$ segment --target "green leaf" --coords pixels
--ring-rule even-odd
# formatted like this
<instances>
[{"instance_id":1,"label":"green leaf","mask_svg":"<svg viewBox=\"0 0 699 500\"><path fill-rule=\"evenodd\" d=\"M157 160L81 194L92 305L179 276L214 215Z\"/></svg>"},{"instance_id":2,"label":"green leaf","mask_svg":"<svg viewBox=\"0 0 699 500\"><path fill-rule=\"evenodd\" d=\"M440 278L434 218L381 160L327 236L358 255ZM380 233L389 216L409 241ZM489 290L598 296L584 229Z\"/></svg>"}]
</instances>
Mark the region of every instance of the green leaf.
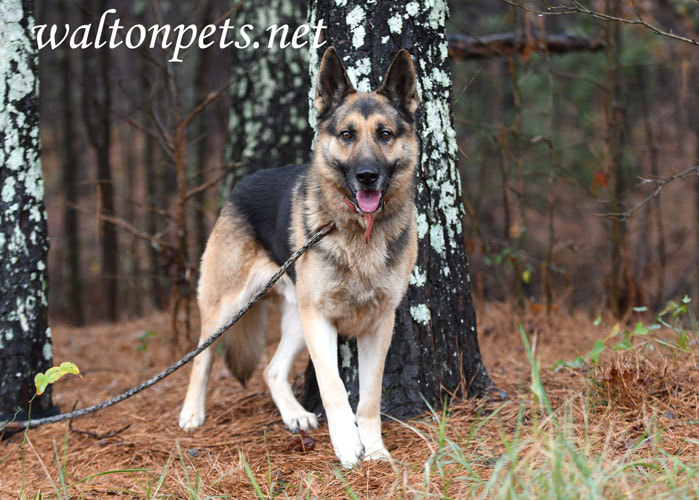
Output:
<instances>
[{"instance_id":1,"label":"green leaf","mask_svg":"<svg viewBox=\"0 0 699 500\"><path fill-rule=\"evenodd\" d=\"M641 307L635 307L634 306L633 311L638 312L644 312L648 311L648 308L644 306L639 306Z\"/></svg>"},{"instance_id":2,"label":"green leaf","mask_svg":"<svg viewBox=\"0 0 699 500\"><path fill-rule=\"evenodd\" d=\"M34 378L37 395L43 394L49 384L53 384L62 377L67 374L73 374L81 376L78 368L74 363L68 362L64 362L59 366L54 366L50 368L44 373L37 373Z\"/></svg>"},{"instance_id":3,"label":"green leaf","mask_svg":"<svg viewBox=\"0 0 699 500\"><path fill-rule=\"evenodd\" d=\"M49 384L52 384L58 380L65 374L61 372L61 371L60 367L55 366L50 368L45 372L45 374L48 379Z\"/></svg>"},{"instance_id":4,"label":"green leaf","mask_svg":"<svg viewBox=\"0 0 699 500\"><path fill-rule=\"evenodd\" d=\"M649 329L641 322L639 321L635 326L633 333L635 335L646 335L649 333Z\"/></svg>"},{"instance_id":5,"label":"green leaf","mask_svg":"<svg viewBox=\"0 0 699 500\"><path fill-rule=\"evenodd\" d=\"M682 300L682 301L684 304L688 304L691 303L691 298L687 295L685 295Z\"/></svg>"},{"instance_id":6,"label":"green leaf","mask_svg":"<svg viewBox=\"0 0 699 500\"><path fill-rule=\"evenodd\" d=\"M80 372L78 368L74 363L70 362L62 362L59 368L63 374L72 374L80 376Z\"/></svg>"},{"instance_id":7,"label":"green leaf","mask_svg":"<svg viewBox=\"0 0 699 500\"><path fill-rule=\"evenodd\" d=\"M559 371L563 368L568 368L572 370L580 370L585 366L585 362L582 356L578 356L572 361L567 361L559 360L554 363L553 370L554 372Z\"/></svg>"},{"instance_id":8,"label":"green leaf","mask_svg":"<svg viewBox=\"0 0 699 500\"><path fill-rule=\"evenodd\" d=\"M633 345L630 338L628 337L621 342L617 344L613 347L614 350L619 351L631 349Z\"/></svg>"},{"instance_id":9,"label":"green leaf","mask_svg":"<svg viewBox=\"0 0 699 500\"><path fill-rule=\"evenodd\" d=\"M602 324L602 318L603 317L599 316L594 320L593 324L594 326L598 326Z\"/></svg>"},{"instance_id":10,"label":"green leaf","mask_svg":"<svg viewBox=\"0 0 699 500\"><path fill-rule=\"evenodd\" d=\"M36 389L36 395L42 395L46 388L49 384L48 377L43 373L37 373L34 380Z\"/></svg>"},{"instance_id":11,"label":"green leaf","mask_svg":"<svg viewBox=\"0 0 699 500\"><path fill-rule=\"evenodd\" d=\"M592 360L596 365L599 361L599 355L603 352L605 347L604 342L600 340L596 340L593 346L593 348L589 351L585 358Z\"/></svg>"}]
</instances>

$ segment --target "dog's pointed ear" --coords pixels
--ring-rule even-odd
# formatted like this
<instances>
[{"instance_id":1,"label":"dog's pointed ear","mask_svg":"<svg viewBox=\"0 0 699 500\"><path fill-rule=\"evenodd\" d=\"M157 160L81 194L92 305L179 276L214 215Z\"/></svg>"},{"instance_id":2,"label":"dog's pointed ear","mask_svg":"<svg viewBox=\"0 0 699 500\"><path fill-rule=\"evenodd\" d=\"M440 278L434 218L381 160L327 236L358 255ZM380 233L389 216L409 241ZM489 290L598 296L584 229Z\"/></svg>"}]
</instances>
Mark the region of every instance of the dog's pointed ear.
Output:
<instances>
[{"instance_id":1,"label":"dog's pointed ear","mask_svg":"<svg viewBox=\"0 0 699 500\"><path fill-rule=\"evenodd\" d=\"M417 78L413 62L410 53L405 49L401 49L395 57L389 68L377 93L385 96L396 106L413 115L417 109L418 105L416 82Z\"/></svg>"},{"instance_id":2,"label":"dog's pointed ear","mask_svg":"<svg viewBox=\"0 0 699 500\"><path fill-rule=\"evenodd\" d=\"M333 47L329 47L324 54L320 66L318 78L316 97L314 101L314 106L319 114L323 114L327 110L334 105L339 103L349 94L356 92L350 81L345 68L339 56Z\"/></svg>"}]
</instances>

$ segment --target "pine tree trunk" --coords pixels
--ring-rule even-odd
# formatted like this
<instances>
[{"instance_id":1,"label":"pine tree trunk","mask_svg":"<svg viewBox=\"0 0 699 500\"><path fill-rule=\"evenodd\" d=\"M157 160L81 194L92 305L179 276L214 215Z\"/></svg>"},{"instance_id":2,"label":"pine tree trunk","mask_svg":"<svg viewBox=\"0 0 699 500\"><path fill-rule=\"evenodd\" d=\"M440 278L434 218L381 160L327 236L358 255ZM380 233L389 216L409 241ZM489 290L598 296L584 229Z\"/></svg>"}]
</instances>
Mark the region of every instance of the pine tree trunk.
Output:
<instances>
[{"instance_id":1,"label":"pine tree trunk","mask_svg":"<svg viewBox=\"0 0 699 500\"><path fill-rule=\"evenodd\" d=\"M8 415L12 417L19 407L25 410L34 393L34 374L51 366L52 352L48 319L47 286L47 267L48 239L39 143L38 122L37 49L30 29L34 26L34 2L30 0L4 0L0 11L0 46L5 54L0 61L0 185L0 280L2 287L0 298L0 420ZM33 414L49 409L51 405L51 393L48 389L43 396L33 403Z\"/></svg>"},{"instance_id":2,"label":"pine tree trunk","mask_svg":"<svg viewBox=\"0 0 699 500\"><path fill-rule=\"evenodd\" d=\"M386 362L383 384L382 411L398 418L416 415L426 409L426 403L440 408L446 393L477 395L493 385L481 361L476 332L476 320L470 293L470 281L463 237L462 220L464 214L459 174L456 167L456 141L451 112L451 76L448 60L445 24L448 11L446 0L436 0L430 3L358 0L354 1L312 0L309 20L313 28L320 19L325 21L327 44L311 55L311 80L314 84L321 54L329 46L334 46L342 58L357 90L366 91L377 88L380 78L399 49L406 48L411 52L417 68L421 106L418 113L418 133L421 143L421 163L418 168L416 198L419 247L417 264L412 273L410 288L397 313L393 340ZM352 343L342 342L339 349L339 361L344 382L355 408L358 394L356 350ZM315 412L321 409L312 367L308 368L303 405Z\"/></svg>"},{"instance_id":3,"label":"pine tree trunk","mask_svg":"<svg viewBox=\"0 0 699 500\"><path fill-rule=\"evenodd\" d=\"M66 281L67 286L64 292L67 302L71 322L78 326L84 324L84 317L80 260L79 220L76 208L78 202L77 183L77 177L79 165L76 147L76 135L74 126L72 88L73 67L72 62L72 50L66 46L63 50L62 55L61 73L62 81L63 130L62 159L62 183L65 202L63 217L63 230L66 242L67 262L66 271L67 277ZM70 0L62 0L59 5L62 23L67 24L71 22L69 11L70 7Z\"/></svg>"},{"instance_id":4,"label":"pine tree trunk","mask_svg":"<svg viewBox=\"0 0 699 500\"><path fill-rule=\"evenodd\" d=\"M629 174L624 161L624 150L627 142L626 119L626 108L624 104L624 95L623 68L621 64L621 54L622 48L621 27L617 22L605 24L607 48L607 84L609 88L608 133L607 139L609 160L609 169L612 176L613 198L610 208L612 213L623 213L625 209L624 199L629 185ZM623 316L630 306L630 284L626 278L628 274L629 258L627 251L627 229L625 221L613 219L610 226L611 260L611 280L610 299L612 311L617 318ZM611 15L618 15L621 8L621 0L607 0L606 10Z\"/></svg>"},{"instance_id":5,"label":"pine tree trunk","mask_svg":"<svg viewBox=\"0 0 699 500\"><path fill-rule=\"evenodd\" d=\"M260 169L292 164L301 164L309 161L313 132L308 123L308 88L310 84L308 72L308 51L289 48L280 50L278 41L272 49L267 48L267 33L258 29L259 37L252 41L260 44L260 50L234 50L234 58L231 95L232 103L229 128L231 141L228 146L226 157L229 164L241 163L226 178L222 194L227 197L235 183L244 176ZM254 26L289 25L287 41L291 40L295 27L305 22L307 12L307 2L303 0L262 0L244 4L234 20L235 27L250 24Z\"/></svg>"},{"instance_id":6,"label":"pine tree trunk","mask_svg":"<svg viewBox=\"0 0 699 500\"><path fill-rule=\"evenodd\" d=\"M158 187L164 183L160 161L160 152L153 136L146 133L144 139L143 166L145 173L146 204L150 207L158 207L164 209L167 205L160 205ZM149 241L147 250L148 258L149 289L152 306L158 310L165 308L165 291L168 285L162 281L167 280L160 252ZM143 121L150 130L155 128L149 111L153 101L156 97L151 80L153 76L150 62L145 58L141 59L140 83L142 98ZM146 229L148 234L155 235L162 229L159 224L159 215L153 210L148 210L146 216ZM143 14L138 20L144 24L148 22Z\"/></svg>"},{"instance_id":7,"label":"pine tree trunk","mask_svg":"<svg viewBox=\"0 0 699 500\"><path fill-rule=\"evenodd\" d=\"M208 108L202 111L197 120L197 130L195 136L196 141L193 174L200 184L207 180L206 172L208 163L207 161L209 149L209 121L212 110ZM202 191L194 197L193 223L196 245L196 254L201 255L205 248L210 229L206 222L204 208L206 204L206 191ZM198 97L198 102L203 102L209 92L209 75L211 71L210 64L210 50L201 50L198 55L199 59L194 79L195 93ZM202 13L199 25L203 26L211 22L213 13L213 0L207 0L202 7ZM202 174L196 176L197 171Z\"/></svg>"},{"instance_id":8,"label":"pine tree trunk","mask_svg":"<svg viewBox=\"0 0 699 500\"><path fill-rule=\"evenodd\" d=\"M111 50L102 50L90 49L84 51L83 66L83 117L88 138L96 153L97 171L97 193L98 213L104 215L115 215L114 198L110 159L111 137L111 87L110 83L111 61ZM104 292L105 310L105 320L116 321L118 313L117 305L118 299L118 242L116 228L112 223L100 221L100 243L102 272L100 289ZM93 12L83 9L83 24L90 24L109 8L106 0L101 0ZM94 90L99 90L101 95L96 95Z\"/></svg>"}]
</instances>

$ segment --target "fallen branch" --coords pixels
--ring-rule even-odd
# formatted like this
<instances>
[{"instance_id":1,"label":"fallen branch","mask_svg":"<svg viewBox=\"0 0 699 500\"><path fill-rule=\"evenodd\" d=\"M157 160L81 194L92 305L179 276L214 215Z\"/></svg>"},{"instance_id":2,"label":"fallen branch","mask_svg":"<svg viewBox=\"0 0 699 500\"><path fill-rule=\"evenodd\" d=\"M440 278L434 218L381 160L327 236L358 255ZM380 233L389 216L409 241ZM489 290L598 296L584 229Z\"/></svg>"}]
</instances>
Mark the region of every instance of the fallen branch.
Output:
<instances>
[{"instance_id":1,"label":"fallen branch","mask_svg":"<svg viewBox=\"0 0 699 500\"><path fill-rule=\"evenodd\" d=\"M478 36L472 36L460 34L447 35L449 56L454 60L481 59L500 57L521 53L526 49L557 54L582 51L595 52L604 49L606 45L604 41L582 38L569 33L548 35L542 36L534 32L529 38L525 33L516 33L509 32Z\"/></svg>"}]
</instances>

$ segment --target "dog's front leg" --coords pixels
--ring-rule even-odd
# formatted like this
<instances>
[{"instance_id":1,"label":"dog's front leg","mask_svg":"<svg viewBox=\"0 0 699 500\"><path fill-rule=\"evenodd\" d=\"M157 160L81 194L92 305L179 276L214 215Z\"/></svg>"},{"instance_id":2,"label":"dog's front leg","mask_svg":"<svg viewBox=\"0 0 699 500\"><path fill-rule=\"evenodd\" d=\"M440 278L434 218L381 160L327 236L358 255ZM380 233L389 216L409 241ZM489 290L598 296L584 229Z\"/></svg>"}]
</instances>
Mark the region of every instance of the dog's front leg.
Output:
<instances>
[{"instance_id":1,"label":"dog's front leg","mask_svg":"<svg viewBox=\"0 0 699 500\"><path fill-rule=\"evenodd\" d=\"M383 443L381 432L381 420L380 416L382 384L385 359L391 340L394 324L394 313L392 312L384 318L376 332L368 332L358 337L357 341L358 349L359 382L360 396L357 412L357 421L361 440L365 448L364 460L378 460L391 458Z\"/></svg>"},{"instance_id":2,"label":"dog's front leg","mask_svg":"<svg viewBox=\"0 0 699 500\"><path fill-rule=\"evenodd\" d=\"M355 417L349 404L347 393L339 374L337 362L337 331L319 312L310 308L301 308L300 313L305 339L315 371L322 402L327 416L330 436L336 455L344 467L351 467L357 465L364 452L356 422Z\"/></svg>"}]
</instances>

